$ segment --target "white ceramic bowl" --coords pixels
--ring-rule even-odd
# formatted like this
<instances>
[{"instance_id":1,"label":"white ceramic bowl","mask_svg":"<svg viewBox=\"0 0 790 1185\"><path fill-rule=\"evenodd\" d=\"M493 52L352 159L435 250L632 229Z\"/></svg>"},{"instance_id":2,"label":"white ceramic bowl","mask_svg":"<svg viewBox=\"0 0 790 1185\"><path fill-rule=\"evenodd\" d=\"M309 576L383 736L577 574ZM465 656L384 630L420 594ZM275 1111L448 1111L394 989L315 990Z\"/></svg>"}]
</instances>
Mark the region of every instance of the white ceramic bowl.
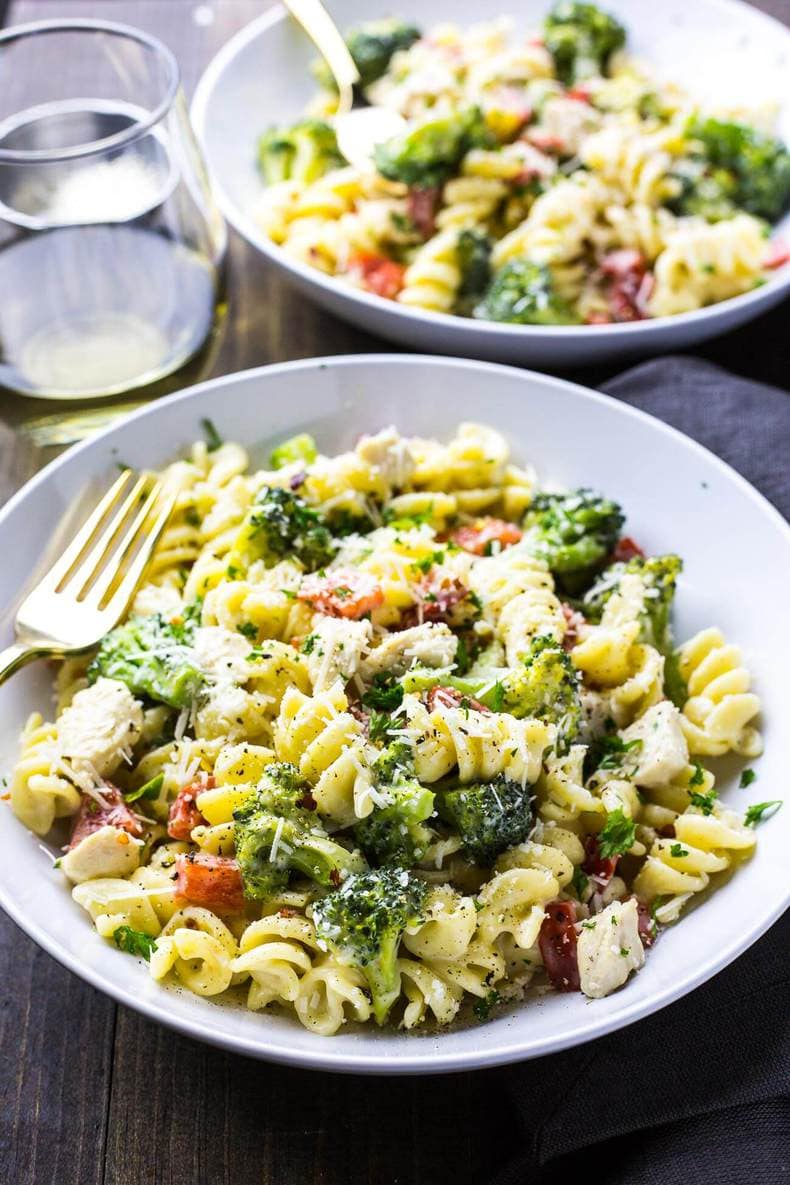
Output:
<instances>
[{"instance_id":1,"label":"white ceramic bowl","mask_svg":"<svg viewBox=\"0 0 790 1185\"><path fill-rule=\"evenodd\" d=\"M779 269L763 287L707 308L669 318L607 326L553 327L503 325L412 309L358 290L291 259L262 233L253 216L262 188L255 162L257 138L270 124L296 120L316 90L308 68L316 51L279 5L236 34L211 62L197 89L191 113L216 187L217 200L228 221L299 289L323 307L375 334L415 348L538 366L566 368L608 359L621 359L678 349L730 330L779 302L790 289L790 263ZM631 51L655 65L657 73L724 105L782 104L779 132L790 143L790 31L748 5L731 0L663 0L649 5L645 0L607 0L603 6L617 14L628 29ZM397 12L424 27L450 19L464 26L517 8L503 0L486 9L476 0L434 0L428 8L418 0L372 5L369 0L333 0L331 11L342 28L377 15ZM535 28L550 5L548 0L529 0L517 6L520 28ZM781 226L790 229L790 215Z\"/></svg>"},{"instance_id":2,"label":"white ceramic bowl","mask_svg":"<svg viewBox=\"0 0 790 1185\"><path fill-rule=\"evenodd\" d=\"M782 795L790 762L790 733L787 729L787 660L776 640L790 638L790 530L775 510L742 479L708 452L664 424L605 396L541 375L487 364L431 357L366 355L289 363L217 379L143 409L107 432L75 448L29 483L0 514L0 646L10 640L12 613L25 587L40 570L56 524L108 482L119 457L134 467L159 466L201 434L200 419L211 417L223 437L247 443L259 463L266 455L265 446L297 431L310 430L327 453L349 447L359 434L394 422L403 432L447 438L462 419L483 419L509 435L517 459L534 461L542 479L565 485L589 484L620 500L628 512L628 529L650 552L678 551L687 561L678 594L677 633L680 639L713 622L741 644L765 705L765 754L756 764L759 781L747 791L722 781L723 796L740 805ZM71 970L124 1003L193 1036L255 1056L325 1069L377 1073L429 1072L468 1069L537 1056L579 1043L648 1015L706 980L749 946L782 911L790 899L786 870L790 836L790 811L781 812L760 827L757 854L735 877L660 938L643 969L621 992L591 1003L579 995L555 995L521 1006L483 1026L424 1035L360 1028L318 1038L287 1018L216 1004L152 982L143 963L114 949L97 935L39 842L0 803L0 902L24 930ZM7 775L14 758L18 733L29 712L51 704L51 680L41 663L0 687L0 771Z\"/></svg>"}]
</instances>

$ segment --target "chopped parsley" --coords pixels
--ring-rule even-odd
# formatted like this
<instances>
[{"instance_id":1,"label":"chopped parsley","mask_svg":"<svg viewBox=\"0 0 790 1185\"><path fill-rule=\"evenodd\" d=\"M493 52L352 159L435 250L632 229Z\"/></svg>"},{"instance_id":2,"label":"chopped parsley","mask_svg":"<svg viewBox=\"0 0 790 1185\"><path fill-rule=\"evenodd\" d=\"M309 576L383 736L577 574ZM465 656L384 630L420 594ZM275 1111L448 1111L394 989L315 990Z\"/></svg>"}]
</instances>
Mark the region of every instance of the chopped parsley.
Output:
<instances>
[{"instance_id":1,"label":"chopped parsley","mask_svg":"<svg viewBox=\"0 0 790 1185\"><path fill-rule=\"evenodd\" d=\"M713 813L717 797L714 789L708 792L690 791L690 803L701 811L703 815L708 816Z\"/></svg>"},{"instance_id":2,"label":"chopped parsley","mask_svg":"<svg viewBox=\"0 0 790 1185\"><path fill-rule=\"evenodd\" d=\"M387 741L388 731L392 724L391 718L389 714L385 712L380 712L373 710L369 716L368 733L370 741Z\"/></svg>"},{"instance_id":3,"label":"chopped parsley","mask_svg":"<svg viewBox=\"0 0 790 1185\"><path fill-rule=\"evenodd\" d=\"M589 878L580 865L574 869L572 881L572 886L578 898L581 900L588 889L589 883Z\"/></svg>"},{"instance_id":4,"label":"chopped parsley","mask_svg":"<svg viewBox=\"0 0 790 1185\"><path fill-rule=\"evenodd\" d=\"M694 763L693 772L689 780L689 787L698 786L704 784L704 774L705 772L703 768L699 763Z\"/></svg>"},{"instance_id":5,"label":"chopped parsley","mask_svg":"<svg viewBox=\"0 0 790 1185\"><path fill-rule=\"evenodd\" d=\"M626 816L620 807L607 813L606 823L598 835L599 854L602 859L606 859L627 853L634 844L636 836L636 827L634 821Z\"/></svg>"},{"instance_id":6,"label":"chopped parsley","mask_svg":"<svg viewBox=\"0 0 790 1185\"><path fill-rule=\"evenodd\" d=\"M219 449L222 445L223 441L216 427L211 419L207 418L203 418L200 422L206 439L207 447L209 452L213 452Z\"/></svg>"},{"instance_id":7,"label":"chopped parsley","mask_svg":"<svg viewBox=\"0 0 790 1185\"><path fill-rule=\"evenodd\" d=\"M258 628L253 622L242 622L236 627L238 632L250 640L253 641L257 640Z\"/></svg>"},{"instance_id":8,"label":"chopped parsley","mask_svg":"<svg viewBox=\"0 0 790 1185\"><path fill-rule=\"evenodd\" d=\"M118 948L127 953L139 956L148 961L157 945L156 940L149 935L125 924L115 929L112 936Z\"/></svg>"},{"instance_id":9,"label":"chopped parsley","mask_svg":"<svg viewBox=\"0 0 790 1185\"><path fill-rule=\"evenodd\" d=\"M683 847L681 843L677 842L672 844L670 848L670 855L675 858L682 858L688 856L689 851Z\"/></svg>"},{"instance_id":10,"label":"chopped parsley","mask_svg":"<svg viewBox=\"0 0 790 1185\"><path fill-rule=\"evenodd\" d=\"M319 639L319 635L315 633L311 633L304 638L301 645L301 652L308 655L312 654Z\"/></svg>"},{"instance_id":11,"label":"chopped parsley","mask_svg":"<svg viewBox=\"0 0 790 1185\"><path fill-rule=\"evenodd\" d=\"M754 826L759 822L763 821L766 816L770 817L778 811L782 805L782 800L770 800L765 802L753 805L747 808L745 813L744 820L746 826Z\"/></svg>"},{"instance_id":12,"label":"chopped parsley","mask_svg":"<svg viewBox=\"0 0 790 1185\"><path fill-rule=\"evenodd\" d=\"M473 1006L473 1012L476 1018L481 1022L488 1020L493 1009L497 1005L501 1002L501 997L498 991L491 989L485 997L476 1001Z\"/></svg>"},{"instance_id":13,"label":"chopped parsley","mask_svg":"<svg viewBox=\"0 0 790 1185\"><path fill-rule=\"evenodd\" d=\"M601 758L598 764L598 768L604 770L620 770L625 763L625 759L631 754L636 755L643 747L643 740L638 738L626 743L617 734L601 737L599 744L602 754Z\"/></svg>"},{"instance_id":14,"label":"chopped parsley","mask_svg":"<svg viewBox=\"0 0 790 1185\"><path fill-rule=\"evenodd\" d=\"M160 773L137 789L126 793L123 796L126 803L132 803L137 801L157 798L163 785L164 779L164 775Z\"/></svg>"},{"instance_id":15,"label":"chopped parsley","mask_svg":"<svg viewBox=\"0 0 790 1185\"><path fill-rule=\"evenodd\" d=\"M370 688L362 695L362 703L367 707L382 711L391 712L400 706L403 698L403 688L395 676L388 672L378 672L374 677Z\"/></svg>"},{"instance_id":16,"label":"chopped parsley","mask_svg":"<svg viewBox=\"0 0 790 1185\"><path fill-rule=\"evenodd\" d=\"M739 783L739 788L745 788L752 784L757 779L757 775L754 770L750 768L746 768L741 773Z\"/></svg>"}]
</instances>

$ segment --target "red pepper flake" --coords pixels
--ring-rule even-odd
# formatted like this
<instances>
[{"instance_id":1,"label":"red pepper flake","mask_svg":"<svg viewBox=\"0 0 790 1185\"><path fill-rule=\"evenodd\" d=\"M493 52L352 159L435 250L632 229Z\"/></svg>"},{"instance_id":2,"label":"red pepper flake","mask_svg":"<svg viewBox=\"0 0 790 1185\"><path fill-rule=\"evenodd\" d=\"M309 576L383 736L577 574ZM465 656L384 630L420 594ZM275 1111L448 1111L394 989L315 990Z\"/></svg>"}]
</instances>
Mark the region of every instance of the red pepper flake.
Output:
<instances>
[{"instance_id":1,"label":"red pepper flake","mask_svg":"<svg viewBox=\"0 0 790 1185\"><path fill-rule=\"evenodd\" d=\"M336 868L332 868L329 873L329 878L332 885L336 888L340 887L341 882L341 878L340 871Z\"/></svg>"}]
</instances>

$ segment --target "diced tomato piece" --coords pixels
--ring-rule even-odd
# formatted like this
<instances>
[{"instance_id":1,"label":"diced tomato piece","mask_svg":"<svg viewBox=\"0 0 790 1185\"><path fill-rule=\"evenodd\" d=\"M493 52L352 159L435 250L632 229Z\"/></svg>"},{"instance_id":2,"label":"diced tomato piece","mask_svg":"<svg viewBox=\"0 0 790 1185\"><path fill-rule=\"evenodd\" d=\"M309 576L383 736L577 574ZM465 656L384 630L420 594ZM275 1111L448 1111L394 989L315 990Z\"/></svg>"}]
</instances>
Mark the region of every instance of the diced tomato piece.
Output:
<instances>
[{"instance_id":1,"label":"diced tomato piece","mask_svg":"<svg viewBox=\"0 0 790 1185\"><path fill-rule=\"evenodd\" d=\"M203 782L194 782L181 789L169 809L167 832L172 839L183 841L188 841L194 828L207 822L197 807L196 800L197 796L204 791L213 788L216 784L214 777L210 777Z\"/></svg>"},{"instance_id":2,"label":"diced tomato piece","mask_svg":"<svg viewBox=\"0 0 790 1185\"><path fill-rule=\"evenodd\" d=\"M599 311L593 311L588 314L585 319L585 323L588 325L597 325L612 324L612 318L610 314Z\"/></svg>"},{"instance_id":3,"label":"diced tomato piece","mask_svg":"<svg viewBox=\"0 0 790 1185\"><path fill-rule=\"evenodd\" d=\"M413 224L424 240L429 239L436 231L436 216L441 192L440 187L433 187L414 187L409 190L407 204L408 214Z\"/></svg>"},{"instance_id":4,"label":"diced tomato piece","mask_svg":"<svg viewBox=\"0 0 790 1185\"><path fill-rule=\"evenodd\" d=\"M351 569L339 568L328 572L323 576L316 574L307 575L303 580L297 595L299 599L308 602L316 610L327 615L357 620L381 606L384 598L382 588L371 575Z\"/></svg>"},{"instance_id":5,"label":"diced tomato piece","mask_svg":"<svg viewBox=\"0 0 790 1185\"><path fill-rule=\"evenodd\" d=\"M578 85L568 89L565 93L565 97L573 100L590 104L592 100L590 89L582 85Z\"/></svg>"},{"instance_id":6,"label":"diced tomato piece","mask_svg":"<svg viewBox=\"0 0 790 1185\"><path fill-rule=\"evenodd\" d=\"M517 543L521 540L523 532L514 523L492 517L478 519L474 524L460 527L453 531L451 538L456 545L466 551L480 556L492 554L494 543L499 544L500 549Z\"/></svg>"},{"instance_id":7,"label":"diced tomato piece","mask_svg":"<svg viewBox=\"0 0 790 1185\"><path fill-rule=\"evenodd\" d=\"M586 619L582 613L563 601L561 607L566 623L566 629L562 643L563 647L566 651L570 651L578 642L581 627L586 624Z\"/></svg>"},{"instance_id":8,"label":"diced tomato piece","mask_svg":"<svg viewBox=\"0 0 790 1185\"><path fill-rule=\"evenodd\" d=\"M348 271L352 274L358 276L365 288L377 295L387 299L394 299L402 289L405 265L378 255L364 253L360 253L350 258Z\"/></svg>"},{"instance_id":9,"label":"diced tomato piece","mask_svg":"<svg viewBox=\"0 0 790 1185\"><path fill-rule=\"evenodd\" d=\"M105 826L113 826L123 830L138 839L143 834L144 826L135 816L124 801L120 789L109 783L105 783L98 792L108 805L103 808L99 802L88 794L83 794L79 810L74 818L68 848L73 849L86 837Z\"/></svg>"},{"instance_id":10,"label":"diced tomato piece","mask_svg":"<svg viewBox=\"0 0 790 1185\"><path fill-rule=\"evenodd\" d=\"M475 699L454 688L439 686L434 686L429 690L427 698L429 712L438 707L445 708L454 708L463 707L483 713L490 714L490 709Z\"/></svg>"},{"instance_id":11,"label":"diced tomato piece","mask_svg":"<svg viewBox=\"0 0 790 1185\"><path fill-rule=\"evenodd\" d=\"M221 913L238 913L243 911L245 903L241 873L237 861L232 858L201 852L178 855L176 859L176 895L193 904Z\"/></svg>"},{"instance_id":12,"label":"diced tomato piece","mask_svg":"<svg viewBox=\"0 0 790 1185\"><path fill-rule=\"evenodd\" d=\"M632 899L636 902L638 918L638 932L643 946L648 947L654 943L657 931L657 927L646 902L634 895Z\"/></svg>"},{"instance_id":13,"label":"diced tomato piece","mask_svg":"<svg viewBox=\"0 0 790 1185\"><path fill-rule=\"evenodd\" d=\"M627 562L636 557L644 557L645 553L641 548L631 537L623 536L617 542L611 556L612 562Z\"/></svg>"},{"instance_id":14,"label":"diced tomato piece","mask_svg":"<svg viewBox=\"0 0 790 1185\"><path fill-rule=\"evenodd\" d=\"M540 949L547 975L554 988L559 991L572 991L580 989L580 981L577 954L576 907L574 902L557 900L547 904L538 939Z\"/></svg>"},{"instance_id":15,"label":"diced tomato piece","mask_svg":"<svg viewBox=\"0 0 790 1185\"><path fill-rule=\"evenodd\" d=\"M615 873L619 857L615 856L604 858L600 856L598 839L594 836L588 836L585 843L586 858L582 865L582 869L590 878L593 883L593 892L602 892L608 885Z\"/></svg>"},{"instance_id":16,"label":"diced tomato piece","mask_svg":"<svg viewBox=\"0 0 790 1185\"><path fill-rule=\"evenodd\" d=\"M764 268L769 269L775 269L790 261L790 243L785 242L777 239L772 241L769 248L769 252L763 263Z\"/></svg>"}]
</instances>

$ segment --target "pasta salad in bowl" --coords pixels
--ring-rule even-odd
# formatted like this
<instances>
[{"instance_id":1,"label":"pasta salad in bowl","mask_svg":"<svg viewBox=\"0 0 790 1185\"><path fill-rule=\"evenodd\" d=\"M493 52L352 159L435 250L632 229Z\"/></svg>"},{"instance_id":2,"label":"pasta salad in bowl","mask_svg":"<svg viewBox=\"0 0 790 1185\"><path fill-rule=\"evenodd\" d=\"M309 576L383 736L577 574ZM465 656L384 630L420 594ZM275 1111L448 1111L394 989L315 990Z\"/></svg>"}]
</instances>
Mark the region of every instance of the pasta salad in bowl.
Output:
<instances>
[{"instance_id":1,"label":"pasta salad in bowl","mask_svg":"<svg viewBox=\"0 0 790 1185\"><path fill-rule=\"evenodd\" d=\"M126 620L109 632L95 651L58 667L53 716L37 706L25 724L7 790L16 822L5 843L20 844L24 826L58 851L50 878L83 909L108 957L149 972L161 1014L177 1010L159 984L250 1011L252 1022L294 1017L313 1039L379 1030L405 1042L422 1032L439 1044L484 1022L529 1013L545 992L606 1004L627 998L675 927L692 905L751 867L758 822L776 812L778 801L740 803L720 794L721 758L749 762L761 755L760 706L747 663L728 635L712 624L674 637L673 606L684 563L676 552L653 547L627 522L620 496L543 478L510 443L503 400L491 399L498 425L448 419L442 435L373 424L379 413L368 406L362 435L337 448L338 429L278 433L259 465L225 432L244 426L219 393L216 422L202 417L205 435L160 469L165 486L177 493L176 509ZM360 359L331 368L351 390L377 366ZM457 363L438 373L468 406ZM490 368L477 379L523 383L523 377ZM423 359L393 368L414 385ZM183 413L170 431L192 422L187 394ZM315 365L302 380L321 388Z\"/></svg>"},{"instance_id":2,"label":"pasta salad in bowl","mask_svg":"<svg viewBox=\"0 0 790 1185\"><path fill-rule=\"evenodd\" d=\"M245 225L282 266L337 294L344 308L361 297L378 312L372 328L406 334L416 318L431 318L432 341L465 341L470 348L541 360L541 346L557 355L566 341L595 353L620 338L623 349L633 348L644 331L678 317L703 327L709 310L758 293L770 301L788 272L788 242L776 228L790 207L790 152L782 139L779 80L773 103L739 104L727 85L702 98L678 82L663 60L655 64L629 51L628 31L639 32L645 22L644 6L620 15L577 0L559 0L528 28L507 18L461 21L428 24L413 14L352 24L346 40L361 74L360 98L405 117L405 132L376 146L368 169L348 164L341 155L331 120L338 99L325 64L313 62L316 91L295 120L258 125L244 150L257 164L258 178L245 186ZM198 124L207 120L206 88L221 85L209 78L197 103ZM243 45L232 69L244 70Z\"/></svg>"}]
</instances>

